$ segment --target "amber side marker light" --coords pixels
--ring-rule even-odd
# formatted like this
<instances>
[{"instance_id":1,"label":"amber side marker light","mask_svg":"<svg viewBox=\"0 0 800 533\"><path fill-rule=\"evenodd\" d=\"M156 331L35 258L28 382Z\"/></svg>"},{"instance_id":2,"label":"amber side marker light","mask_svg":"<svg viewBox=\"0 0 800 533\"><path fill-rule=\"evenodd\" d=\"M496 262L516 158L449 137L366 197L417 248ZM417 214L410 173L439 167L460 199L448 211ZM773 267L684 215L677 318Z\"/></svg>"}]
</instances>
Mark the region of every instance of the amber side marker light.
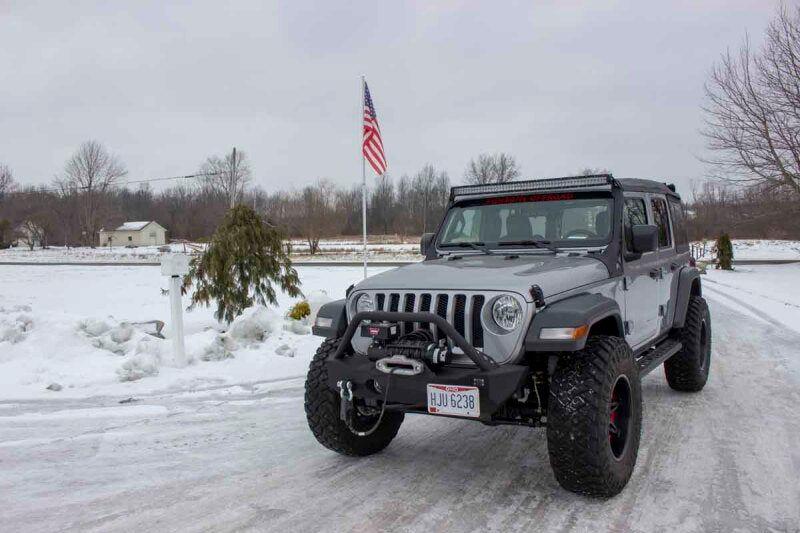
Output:
<instances>
[{"instance_id":1,"label":"amber side marker light","mask_svg":"<svg viewBox=\"0 0 800 533\"><path fill-rule=\"evenodd\" d=\"M583 337L587 334L589 329L588 324L576 327L556 328L542 328L540 332L540 339L545 340L577 340Z\"/></svg>"}]
</instances>

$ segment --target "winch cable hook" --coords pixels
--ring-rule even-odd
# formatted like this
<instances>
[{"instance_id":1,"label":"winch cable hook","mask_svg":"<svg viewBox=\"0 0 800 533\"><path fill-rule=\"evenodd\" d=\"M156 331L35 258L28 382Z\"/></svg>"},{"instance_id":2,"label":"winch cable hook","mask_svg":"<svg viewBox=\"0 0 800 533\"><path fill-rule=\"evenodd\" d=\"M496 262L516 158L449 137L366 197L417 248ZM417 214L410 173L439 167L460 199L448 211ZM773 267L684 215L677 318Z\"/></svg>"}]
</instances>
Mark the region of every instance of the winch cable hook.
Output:
<instances>
[{"instance_id":1,"label":"winch cable hook","mask_svg":"<svg viewBox=\"0 0 800 533\"><path fill-rule=\"evenodd\" d=\"M359 431L354 428L352 422L352 414L355 409L349 409L349 416L345 414L345 422L348 428L351 432L360 437L365 437L374 433L379 427L382 421L387 403L391 380L392 375L398 368L391 368L388 374L384 396L384 401L378 418L374 425L369 429L365 431ZM352 390L352 382L348 381L346 387L349 398L345 398L345 387L339 381L340 389L340 394L342 401L352 402L353 397ZM343 406L342 413L344 414L346 410Z\"/></svg>"}]
</instances>

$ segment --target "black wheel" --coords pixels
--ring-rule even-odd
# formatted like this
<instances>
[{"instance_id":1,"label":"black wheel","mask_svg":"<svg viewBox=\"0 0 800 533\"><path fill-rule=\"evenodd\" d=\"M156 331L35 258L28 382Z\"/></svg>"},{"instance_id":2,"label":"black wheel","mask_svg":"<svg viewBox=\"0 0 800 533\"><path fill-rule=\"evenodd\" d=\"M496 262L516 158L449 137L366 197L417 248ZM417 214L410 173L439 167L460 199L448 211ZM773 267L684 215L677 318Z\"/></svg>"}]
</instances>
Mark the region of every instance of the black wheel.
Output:
<instances>
[{"instance_id":1,"label":"black wheel","mask_svg":"<svg viewBox=\"0 0 800 533\"><path fill-rule=\"evenodd\" d=\"M683 345L682 350L673 356L664 363L664 369L667 381L670 387L678 391L695 392L702 390L707 382L711 360L711 326L710 315L706 301L701 296L692 296L689 301L684 327L674 332Z\"/></svg>"},{"instance_id":2,"label":"black wheel","mask_svg":"<svg viewBox=\"0 0 800 533\"><path fill-rule=\"evenodd\" d=\"M588 339L584 350L560 356L550 386L547 433L549 458L557 481L566 489L583 495L609 497L618 494L625 486L632 474L636 461L640 438L642 412L640 378L632 351L623 338L596 336Z\"/></svg>"},{"instance_id":3,"label":"black wheel","mask_svg":"<svg viewBox=\"0 0 800 533\"><path fill-rule=\"evenodd\" d=\"M359 436L354 431L366 431L372 428L378 420L380 410L357 406L352 429L340 419L340 397L338 392L328 386L325 359L337 350L339 339L326 339L318 349L311 362L305 386L305 410L309 427L318 441L324 446L343 455L354 456L367 456L383 450L395 437L404 419L404 414L397 412L385 412L378 428L369 435Z\"/></svg>"}]
</instances>

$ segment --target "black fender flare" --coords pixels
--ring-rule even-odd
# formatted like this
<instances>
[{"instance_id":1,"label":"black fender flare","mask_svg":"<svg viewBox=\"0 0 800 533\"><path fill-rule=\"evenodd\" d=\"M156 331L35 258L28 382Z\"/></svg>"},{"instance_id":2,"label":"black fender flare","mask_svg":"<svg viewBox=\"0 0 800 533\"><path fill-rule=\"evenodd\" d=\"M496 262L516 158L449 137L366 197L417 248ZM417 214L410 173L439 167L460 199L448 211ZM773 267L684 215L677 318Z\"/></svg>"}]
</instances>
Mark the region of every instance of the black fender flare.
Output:
<instances>
[{"instance_id":1,"label":"black fender flare","mask_svg":"<svg viewBox=\"0 0 800 533\"><path fill-rule=\"evenodd\" d=\"M624 337L624 330L621 310L615 300L601 294L593 293L585 293L570 297L547 306L536 314L532 320L525 338L525 350L533 352L572 351L578 351L584 348L588 334L576 340L544 340L540 339L541 328L580 327L588 324L590 333L593 326L603 321L603 333Z\"/></svg>"},{"instance_id":2,"label":"black fender flare","mask_svg":"<svg viewBox=\"0 0 800 533\"><path fill-rule=\"evenodd\" d=\"M684 326L689 300L692 295L702 296L702 289L699 269L692 267L683 267L678 275L679 276L675 307L675 313L673 323L673 328L680 328Z\"/></svg>"},{"instance_id":3,"label":"black fender flare","mask_svg":"<svg viewBox=\"0 0 800 533\"><path fill-rule=\"evenodd\" d=\"M320 308L312 328L313 335L328 338L342 337L347 327L346 306L346 299L340 299L325 304Z\"/></svg>"}]
</instances>

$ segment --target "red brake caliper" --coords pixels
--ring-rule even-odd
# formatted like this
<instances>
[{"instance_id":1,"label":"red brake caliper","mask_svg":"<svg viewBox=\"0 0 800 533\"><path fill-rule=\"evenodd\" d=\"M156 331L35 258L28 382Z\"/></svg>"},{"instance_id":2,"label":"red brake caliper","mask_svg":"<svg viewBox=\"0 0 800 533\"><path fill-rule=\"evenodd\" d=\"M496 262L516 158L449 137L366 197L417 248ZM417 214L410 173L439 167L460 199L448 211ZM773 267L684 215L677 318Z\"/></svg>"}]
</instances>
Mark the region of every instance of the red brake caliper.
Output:
<instances>
[{"instance_id":1,"label":"red brake caliper","mask_svg":"<svg viewBox=\"0 0 800 533\"><path fill-rule=\"evenodd\" d=\"M610 428L612 427L616 427L615 424L617 415L617 411L618 405L617 407L612 407L610 414L610 421L608 435L611 441L613 434ZM612 391L611 405L614 406L616 403L616 396Z\"/></svg>"}]
</instances>

